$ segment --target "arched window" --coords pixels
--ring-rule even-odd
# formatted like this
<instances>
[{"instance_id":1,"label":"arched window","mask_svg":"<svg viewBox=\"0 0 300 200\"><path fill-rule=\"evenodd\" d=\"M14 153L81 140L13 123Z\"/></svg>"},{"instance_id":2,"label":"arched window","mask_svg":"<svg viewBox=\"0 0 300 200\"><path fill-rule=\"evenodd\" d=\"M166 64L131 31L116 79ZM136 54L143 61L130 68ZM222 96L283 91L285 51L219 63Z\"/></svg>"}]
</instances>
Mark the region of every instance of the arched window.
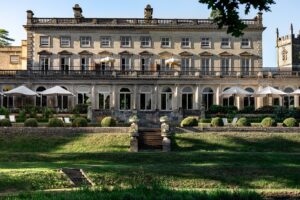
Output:
<instances>
[{"instance_id":1,"label":"arched window","mask_svg":"<svg viewBox=\"0 0 300 200\"><path fill-rule=\"evenodd\" d=\"M249 106L253 106L254 108L255 104L255 98L251 96L247 96L245 97L244 98L244 107ZM254 90L251 88L246 88L245 90L249 92L254 93Z\"/></svg>"},{"instance_id":2,"label":"arched window","mask_svg":"<svg viewBox=\"0 0 300 200\"><path fill-rule=\"evenodd\" d=\"M294 96L288 95L286 96L284 96L284 106L287 108L293 107L294 105ZM288 87L289 88L285 88L284 91L284 92L288 94L293 92L294 90L292 88Z\"/></svg>"},{"instance_id":3,"label":"arched window","mask_svg":"<svg viewBox=\"0 0 300 200\"><path fill-rule=\"evenodd\" d=\"M164 87L161 91L161 110L168 111L172 110L172 92L171 88L167 87Z\"/></svg>"},{"instance_id":4,"label":"arched window","mask_svg":"<svg viewBox=\"0 0 300 200\"><path fill-rule=\"evenodd\" d=\"M37 96L36 99L36 106L39 107L46 107L47 105L47 96ZM43 91L47 89L46 88L42 86L41 86L37 88L36 91L38 93Z\"/></svg>"},{"instance_id":5,"label":"arched window","mask_svg":"<svg viewBox=\"0 0 300 200\"><path fill-rule=\"evenodd\" d=\"M205 107L207 111L209 109L212 104L213 106L213 100L214 94L212 89L208 87L209 88L205 88L202 93L202 103Z\"/></svg>"},{"instance_id":6,"label":"arched window","mask_svg":"<svg viewBox=\"0 0 300 200\"><path fill-rule=\"evenodd\" d=\"M98 91L98 96L99 100L98 102L98 106L100 110L106 110L110 109L110 99L111 91L109 87L105 86L103 87L101 87Z\"/></svg>"},{"instance_id":7,"label":"arched window","mask_svg":"<svg viewBox=\"0 0 300 200\"><path fill-rule=\"evenodd\" d=\"M58 108L61 110L68 109L68 96L58 96ZM67 88L63 86L60 86L64 89L67 90Z\"/></svg>"},{"instance_id":8,"label":"arched window","mask_svg":"<svg viewBox=\"0 0 300 200\"><path fill-rule=\"evenodd\" d=\"M119 106L120 110L130 110L131 108L131 93L130 89L126 88L121 88L120 91L119 102Z\"/></svg>"},{"instance_id":9,"label":"arched window","mask_svg":"<svg viewBox=\"0 0 300 200\"><path fill-rule=\"evenodd\" d=\"M193 109L193 91L191 87L186 87L182 89L182 108L186 110L190 110Z\"/></svg>"},{"instance_id":10,"label":"arched window","mask_svg":"<svg viewBox=\"0 0 300 200\"><path fill-rule=\"evenodd\" d=\"M223 97L223 106L228 106L226 107L230 106L234 106L234 97L233 96L229 96L227 97ZM231 88L228 87L224 89L223 92Z\"/></svg>"},{"instance_id":11,"label":"arched window","mask_svg":"<svg viewBox=\"0 0 300 200\"><path fill-rule=\"evenodd\" d=\"M152 91L150 87L142 87L140 90L140 110L151 110L152 108Z\"/></svg>"}]
</instances>

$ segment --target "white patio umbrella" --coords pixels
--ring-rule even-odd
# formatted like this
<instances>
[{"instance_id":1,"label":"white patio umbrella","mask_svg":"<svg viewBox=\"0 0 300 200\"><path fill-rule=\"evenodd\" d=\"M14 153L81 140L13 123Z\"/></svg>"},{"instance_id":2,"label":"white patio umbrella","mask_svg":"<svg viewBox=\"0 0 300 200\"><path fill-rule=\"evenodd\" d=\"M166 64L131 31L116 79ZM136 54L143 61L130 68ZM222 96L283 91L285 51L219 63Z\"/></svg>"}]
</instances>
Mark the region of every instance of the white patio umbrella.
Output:
<instances>
[{"instance_id":1,"label":"white patio umbrella","mask_svg":"<svg viewBox=\"0 0 300 200\"><path fill-rule=\"evenodd\" d=\"M269 105L272 106L272 100L271 102L270 98L275 96L276 97L280 97L287 94L288 93L286 93L282 91L277 89L270 86L268 86L260 90L258 90L255 94L254 92L254 96L259 97L267 97L269 100Z\"/></svg>"},{"instance_id":2,"label":"white patio umbrella","mask_svg":"<svg viewBox=\"0 0 300 200\"><path fill-rule=\"evenodd\" d=\"M74 94L67 90L59 86L54 86L54 87L47 89L41 92L38 93L45 96L56 96L56 102L58 102L58 96L74 96Z\"/></svg>"},{"instance_id":3,"label":"white patio umbrella","mask_svg":"<svg viewBox=\"0 0 300 200\"><path fill-rule=\"evenodd\" d=\"M38 96L38 93L35 92L25 86L20 86L18 87L3 93L4 95L9 96Z\"/></svg>"},{"instance_id":4,"label":"white patio umbrella","mask_svg":"<svg viewBox=\"0 0 300 200\"><path fill-rule=\"evenodd\" d=\"M234 87L231 87L228 89L222 92L222 95L225 96L248 96L252 95L252 93L247 91L247 90L244 89L236 86L232 86Z\"/></svg>"},{"instance_id":5,"label":"white patio umbrella","mask_svg":"<svg viewBox=\"0 0 300 200\"><path fill-rule=\"evenodd\" d=\"M113 57L109 56L106 57L102 58L101 57L100 62L108 63L116 61L115 60Z\"/></svg>"},{"instance_id":6,"label":"white patio umbrella","mask_svg":"<svg viewBox=\"0 0 300 200\"><path fill-rule=\"evenodd\" d=\"M300 89L298 89L293 92L288 94L291 95L300 95Z\"/></svg>"},{"instance_id":7,"label":"white patio umbrella","mask_svg":"<svg viewBox=\"0 0 300 200\"><path fill-rule=\"evenodd\" d=\"M166 60L165 61L166 64L177 65L179 65L181 60L177 58L173 57L170 58Z\"/></svg>"},{"instance_id":8,"label":"white patio umbrella","mask_svg":"<svg viewBox=\"0 0 300 200\"><path fill-rule=\"evenodd\" d=\"M22 97L31 96L38 96L38 93L35 92L25 86L19 86L19 87L12 89L3 93L6 96L18 96ZM22 108L23 106L23 97L22 99Z\"/></svg>"},{"instance_id":9,"label":"white patio umbrella","mask_svg":"<svg viewBox=\"0 0 300 200\"><path fill-rule=\"evenodd\" d=\"M252 95L252 93L247 91L247 90L244 89L237 86L233 86L228 89L224 91L223 91L221 95L225 97L228 97L233 96L234 104L235 106L236 104L236 99L237 95L239 97L244 96L248 96Z\"/></svg>"}]
</instances>

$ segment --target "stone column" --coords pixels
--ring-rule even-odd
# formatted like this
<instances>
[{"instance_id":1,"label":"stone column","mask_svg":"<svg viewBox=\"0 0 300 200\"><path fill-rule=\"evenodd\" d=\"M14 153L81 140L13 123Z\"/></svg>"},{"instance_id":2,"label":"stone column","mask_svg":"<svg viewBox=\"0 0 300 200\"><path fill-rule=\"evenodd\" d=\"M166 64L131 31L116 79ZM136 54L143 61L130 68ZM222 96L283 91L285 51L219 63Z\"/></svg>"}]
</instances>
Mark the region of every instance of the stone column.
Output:
<instances>
[{"instance_id":1,"label":"stone column","mask_svg":"<svg viewBox=\"0 0 300 200\"><path fill-rule=\"evenodd\" d=\"M279 105L282 106L283 106L283 101L284 99L283 98L285 97L281 96L279 98ZM269 105L272 106L273 104L273 100L272 102L273 98L271 98L271 102L270 100Z\"/></svg>"},{"instance_id":2,"label":"stone column","mask_svg":"<svg viewBox=\"0 0 300 200\"><path fill-rule=\"evenodd\" d=\"M171 138L170 140L171 135L170 128L168 122L168 117L165 116L160 118L161 126L161 135L163 138L162 143L162 147L164 152L170 152L171 150Z\"/></svg>"},{"instance_id":3,"label":"stone column","mask_svg":"<svg viewBox=\"0 0 300 200\"><path fill-rule=\"evenodd\" d=\"M294 98L294 107L299 107L299 95L295 95Z\"/></svg>"},{"instance_id":4,"label":"stone column","mask_svg":"<svg viewBox=\"0 0 300 200\"><path fill-rule=\"evenodd\" d=\"M200 110L200 107L201 105L199 101L200 101L199 96L199 86L196 86L196 89L194 95L195 93L194 98L193 109Z\"/></svg>"},{"instance_id":5,"label":"stone column","mask_svg":"<svg viewBox=\"0 0 300 200\"><path fill-rule=\"evenodd\" d=\"M255 110L256 109L257 109L261 107L263 107L263 98L265 97L256 97L256 104L257 102ZM259 85L258 90L260 90L264 87L260 86Z\"/></svg>"},{"instance_id":6,"label":"stone column","mask_svg":"<svg viewBox=\"0 0 300 200\"><path fill-rule=\"evenodd\" d=\"M219 85L216 90L216 94L214 95L215 97L215 103L216 105L220 105L220 91L221 89Z\"/></svg>"},{"instance_id":7,"label":"stone column","mask_svg":"<svg viewBox=\"0 0 300 200\"><path fill-rule=\"evenodd\" d=\"M159 94L158 89L159 91L158 85L155 85L154 90L153 96L154 102L154 110L159 109L159 96L158 98Z\"/></svg>"},{"instance_id":8,"label":"stone column","mask_svg":"<svg viewBox=\"0 0 300 200\"><path fill-rule=\"evenodd\" d=\"M172 105L173 110L178 110L179 108L179 100L178 89L178 85L175 85L174 98L173 103L173 107Z\"/></svg>"},{"instance_id":9,"label":"stone column","mask_svg":"<svg viewBox=\"0 0 300 200\"><path fill-rule=\"evenodd\" d=\"M96 97L95 84L93 84L91 88L91 103L92 109L97 109L96 101Z\"/></svg>"},{"instance_id":10,"label":"stone column","mask_svg":"<svg viewBox=\"0 0 300 200\"><path fill-rule=\"evenodd\" d=\"M116 101L117 103L116 92L116 85L112 85L112 91L111 96L112 94L111 101L111 109L116 109L117 104Z\"/></svg>"},{"instance_id":11,"label":"stone column","mask_svg":"<svg viewBox=\"0 0 300 200\"><path fill-rule=\"evenodd\" d=\"M137 85L134 85L133 90L133 101L132 104L133 102L132 108L133 110L137 110Z\"/></svg>"}]
</instances>

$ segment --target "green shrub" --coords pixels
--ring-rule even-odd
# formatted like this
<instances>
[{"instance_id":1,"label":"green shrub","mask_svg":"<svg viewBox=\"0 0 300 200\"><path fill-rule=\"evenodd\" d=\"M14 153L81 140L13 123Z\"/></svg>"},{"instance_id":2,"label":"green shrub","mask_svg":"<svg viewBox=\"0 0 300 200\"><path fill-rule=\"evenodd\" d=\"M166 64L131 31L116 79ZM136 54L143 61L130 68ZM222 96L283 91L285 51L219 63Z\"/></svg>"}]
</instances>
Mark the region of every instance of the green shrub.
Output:
<instances>
[{"instance_id":1,"label":"green shrub","mask_svg":"<svg viewBox=\"0 0 300 200\"><path fill-rule=\"evenodd\" d=\"M116 125L116 120L114 118L110 117L104 117L101 121L101 126L104 127L111 127Z\"/></svg>"},{"instance_id":2,"label":"green shrub","mask_svg":"<svg viewBox=\"0 0 300 200\"><path fill-rule=\"evenodd\" d=\"M276 124L275 120L274 119L270 117L267 117L263 119L261 123L262 126L265 127L269 127L277 125Z\"/></svg>"},{"instance_id":3,"label":"green shrub","mask_svg":"<svg viewBox=\"0 0 300 200\"><path fill-rule=\"evenodd\" d=\"M248 120L246 119L248 118L243 117L239 119L236 124L238 126L250 126L250 124Z\"/></svg>"},{"instance_id":4,"label":"green shrub","mask_svg":"<svg viewBox=\"0 0 300 200\"><path fill-rule=\"evenodd\" d=\"M26 120L25 119L24 126L27 127L38 127L38 121L34 118L30 118Z\"/></svg>"},{"instance_id":5,"label":"green shrub","mask_svg":"<svg viewBox=\"0 0 300 200\"><path fill-rule=\"evenodd\" d=\"M283 121L283 125L287 127L293 127L297 126L297 120L295 118L289 117L291 118L287 118Z\"/></svg>"},{"instance_id":6,"label":"green shrub","mask_svg":"<svg viewBox=\"0 0 300 200\"><path fill-rule=\"evenodd\" d=\"M248 106L244 107L244 109L240 111L240 113L249 114L254 112L255 111L255 107L253 106Z\"/></svg>"},{"instance_id":7,"label":"green shrub","mask_svg":"<svg viewBox=\"0 0 300 200\"><path fill-rule=\"evenodd\" d=\"M11 127L12 125L9 119L4 119L0 120L0 127Z\"/></svg>"},{"instance_id":8,"label":"green shrub","mask_svg":"<svg viewBox=\"0 0 300 200\"><path fill-rule=\"evenodd\" d=\"M53 117L53 113L54 113L52 109L48 108L43 108L42 113L44 119L48 119L52 117Z\"/></svg>"},{"instance_id":9,"label":"green shrub","mask_svg":"<svg viewBox=\"0 0 300 200\"><path fill-rule=\"evenodd\" d=\"M77 117L79 118L75 118L72 123L72 126L75 127L87 127L88 123L86 119L82 117Z\"/></svg>"},{"instance_id":10,"label":"green shrub","mask_svg":"<svg viewBox=\"0 0 300 200\"><path fill-rule=\"evenodd\" d=\"M61 119L55 118L53 118L49 120L48 127L64 127L64 123Z\"/></svg>"},{"instance_id":11,"label":"green shrub","mask_svg":"<svg viewBox=\"0 0 300 200\"><path fill-rule=\"evenodd\" d=\"M26 119L26 111L24 110L20 110L19 113L17 120L19 122L24 122Z\"/></svg>"},{"instance_id":12,"label":"green shrub","mask_svg":"<svg viewBox=\"0 0 300 200\"><path fill-rule=\"evenodd\" d=\"M201 123L211 123L211 119L210 119L203 118L198 121Z\"/></svg>"},{"instance_id":13,"label":"green shrub","mask_svg":"<svg viewBox=\"0 0 300 200\"><path fill-rule=\"evenodd\" d=\"M86 114L88 109L88 105L86 104L79 104L75 105L75 106L72 112L75 114Z\"/></svg>"},{"instance_id":14,"label":"green shrub","mask_svg":"<svg viewBox=\"0 0 300 200\"><path fill-rule=\"evenodd\" d=\"M211 105L209 109L208 108L208 113L214 114L219 113L225 113L226 112L226 108L222 106L218 105Z\"/></svg>"},{"instance_id":15,"label":"green shrub","mask_svg":"<svg viewBox=\"0 0 300 200\"><path fill-rule=\"evenodd\" d=\"M212 118L211 123L212 126L215 127L224 126L223 120L219 117L214 117L216 118Z\"/></svg>"},{"instance_id":16,"label":"green shrub","mask_svg":"<svg viewBox=\"0 0 300 200\"><path fill-rule=\"evenodd\" d=\"M261 107L256 110L255 109L255 113L260 114L273 114L275 109L275 107L273 106L265 106Z\"/></svg>"},{"instance_id":17,"label":"green shrub","mask_svg":"<svg viewBox=\"0 0 300 200\"><path fill-rule=\"evenodd\" d=\"M193 126L197 126L198 124L198 122L196 118L194 117L187 117L183 119L180 124L181 127Z\"/></svg>"},{"instance_id":18,"label":"green shrub","mask_svg":"<svg viewBox=\"0 0 300 200\"><path fill-rule=\"evenodd\" d=\"M0 110L0 115L5 115L7 118L9 115L9 110L7 108L3 107L1 107Z\"/></svg>"}]
</instances>

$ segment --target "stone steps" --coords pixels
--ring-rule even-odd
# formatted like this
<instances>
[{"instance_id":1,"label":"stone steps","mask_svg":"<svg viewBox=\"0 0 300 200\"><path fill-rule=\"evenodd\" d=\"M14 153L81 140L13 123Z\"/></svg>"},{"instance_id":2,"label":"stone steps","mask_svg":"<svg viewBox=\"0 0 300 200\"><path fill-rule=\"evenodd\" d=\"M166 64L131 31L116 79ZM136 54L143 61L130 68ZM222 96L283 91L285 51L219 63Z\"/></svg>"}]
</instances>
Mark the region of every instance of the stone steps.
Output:
<instances>
[{"instance_id":1,"label":"stone steps","mask_svg":"<svg viewBox=\"0 0 300 200\"><path fill-rule=\"evenodd\" d=\"M139 150L162 150L162 139L160 129L146 128L148 129L140 129L139 132Z\"/></svg>"},{"instance_id":2,"label":"stone steps","mask_svg":"<svg viewBox=\"0 0 300 200\"><path fill-rule=\"evenodd\" d=\"M60 171L60 172L65 174L70 180L74 186L78 187L87 186L93 186L94 184L85 174L82 169L66 168L62 168Z\"/></svg>"}]
</instances>

